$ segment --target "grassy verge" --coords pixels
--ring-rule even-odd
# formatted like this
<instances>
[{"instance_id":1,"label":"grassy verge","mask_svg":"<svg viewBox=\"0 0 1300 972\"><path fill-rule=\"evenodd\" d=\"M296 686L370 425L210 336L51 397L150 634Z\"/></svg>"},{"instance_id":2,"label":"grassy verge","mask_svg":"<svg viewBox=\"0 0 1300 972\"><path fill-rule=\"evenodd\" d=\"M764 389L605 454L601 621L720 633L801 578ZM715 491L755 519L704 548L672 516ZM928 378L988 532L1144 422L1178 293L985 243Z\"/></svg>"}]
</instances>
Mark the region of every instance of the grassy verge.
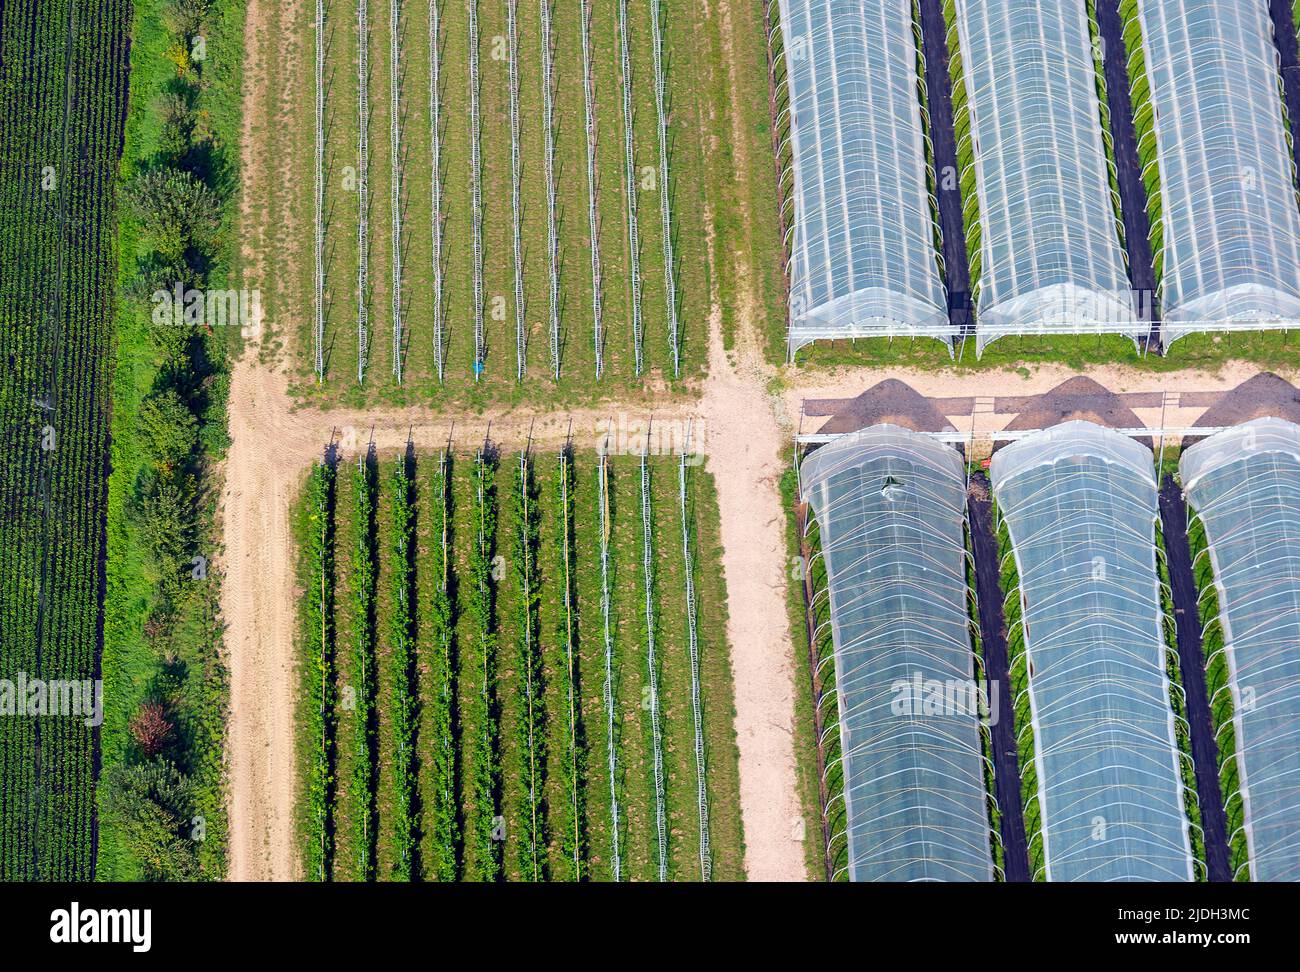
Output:
<instances>
[{"instance_id":1,"label":"grassy verge","mask_svg":"<svg viewBox=\"0 0 1300 972\"><path fill-rule=\"evenodd\" d=\"M241 0L211 0L198 20L178 21L163 0L136 3L131 53L131 93L121 174L123 196L137 201L120 209L112 468L109 481L104 664L105 700L97 875L104 880L220 878L225 873L227 829L222 758L228 680L219 653L219 575L209 568L221 552L215 522L220 483L218 465L227 445L225 402L228 363L238 351L242 335L237 327L194 328L154 326L148 295L172 279L194 288L239 288L238 235L235 230L244 5ZM176 252L146 189L150 177L182 185L199 210L179 232L183 252ZM206 57L194 59L192 39L203 33Z\"/></svg>"}]
</instances>

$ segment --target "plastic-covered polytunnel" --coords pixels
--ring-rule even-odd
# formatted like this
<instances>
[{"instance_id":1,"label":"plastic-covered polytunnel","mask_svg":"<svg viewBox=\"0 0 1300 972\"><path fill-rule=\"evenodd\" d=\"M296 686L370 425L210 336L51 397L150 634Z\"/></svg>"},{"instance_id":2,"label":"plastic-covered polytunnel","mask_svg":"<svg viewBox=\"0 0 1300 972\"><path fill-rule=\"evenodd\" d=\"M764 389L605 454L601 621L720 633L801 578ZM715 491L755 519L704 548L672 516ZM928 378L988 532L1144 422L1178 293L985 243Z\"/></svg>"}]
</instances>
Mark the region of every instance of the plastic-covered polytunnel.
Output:
<instances>
[{"instance_id":1,"label":"plastic-covered polytunnel","mask_svg":"<svg viewBox=\"0 0 1300 972\"><path fill-rule=\"evenodd\" d=\"M1052 333L1120 333L1137 339L1148 331L1136 316L1118 224L1118 201L1103 134L1097 67L1084 0L949 0L958 40L961 91L954 91L960 160L973 168L978 220L971 220L973 206L967 202L978 349L1005 335ZM963 186L969 195L969 171L962 172Z\"/></svg>"},{"instance_id":2,"label":"plastic-covered polytunnel","mask_svg":"<svg viewBox=\"0 0 1300 972\"><path fill-rule=\"evenodd\" d=\"M1300 218L1271 23L1267 0L1137 0L1142 46L1141 57L1129 59L1135 74L1135 113L1149 190L1154 187L1153 225L1161 283L1164 334L1168 343L1191 332L1244 327L1274 328L1300 325Z\"/></svg>"},{"instance_id":3,"label":"plastic-covered polytunnel","mask_svg":"<svg viewBox=\"0 0 1300 972\"><path fill-rule=\"evenodd\" d=\"M1187 449L1180 463L1185 495L1203 524L1217 593L1235 741L1237 793L1240 797L1251 878L1267 881L1300 881L1300 426L1268 417L1222 432Z\"/></svg>"},{"instance_id":4,"label":"plastic-covered polytunnel","mask_svg":"<svg viewBox=\"0 0 1300 972\"><path fill-rule=\"evenodd\" d=\"M1152 453L1137 441L1091 423L1075 421L1030 435L996 452L991 468L994 496L1010 538L1018 575L1045 873L1047 880L1192 880L1194 865L1166 662L1166 646L1156 553L1157 488Z\"/></svg>"},{"instance_id":5,"label":"plastic-covered polytunnel","mask_svg":"<svg viewBox=\"0 0 1300 972\"><path fill-rule=\"evenodd\" d=\"M793 236L790 266L790 353L817 339L884 336L931 336L951 342L956 330L950 325L936 247L936 219L930 195L925 126L920 99L919 55L911 0L780 0L789 105L793 184Z\"/></svg>"},{"instance_id":6,"label":"plastic-covered polytunnel","mask_svg":"<svg viewBox=\"0 0 1300 972\"><path fill-rule=\"evenodd\" d=\"M964 530L965 473L958 452L927 437L883 424L839 439L814 451L801 466L801 493L816 515L829 586L847 826L848 869L851 880L992 880L993 863L978 705L925 706L915 688L942 686L952 699L969 703L974 676L974 658L969 626Z\"/></svg>"}]
</instances>

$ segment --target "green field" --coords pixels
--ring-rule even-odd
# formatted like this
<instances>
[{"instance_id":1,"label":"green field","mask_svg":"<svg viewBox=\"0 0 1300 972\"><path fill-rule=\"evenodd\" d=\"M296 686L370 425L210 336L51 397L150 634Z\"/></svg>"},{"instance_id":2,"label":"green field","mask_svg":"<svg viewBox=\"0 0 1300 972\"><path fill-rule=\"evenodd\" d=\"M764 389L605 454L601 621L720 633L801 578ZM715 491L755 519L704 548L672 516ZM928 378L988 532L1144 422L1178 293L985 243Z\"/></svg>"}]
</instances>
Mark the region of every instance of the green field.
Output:
<instances>
[{"instance_id":1,"label":"green field","mask_svg":"<svg viewBox=\"0 0 1300 972\"><path fill-rule=\"evenodd\" d=\"M695 716L677 460L667 457L649 459L655 685L651 692L646 616L640 466L635 457L612 457L608 467L608 576L615 772L611 789L598 463L592 454L564 457L571 476L563 493L559 455L534 455L528 465L527 515L518 488L519 454L502 455L485 464L485 504L478 506L479 470L474 453L443 460L438 455L345 462L313 471L298 514L304 611L300 639L304 692L300 734L304 871L309 879L613 880L617 832L619 878L655 881L660 867L654 716L658 714L667 880L699 880L702 875ZM701 469L690 469L687 496L695 592L710 875L715 881L743 878L743 855L724 592L711 481ZM410 523L409 561L399 552L397 523ZM374 491L373 519L357 502Z\"/></svg>"},{"instance_id":2,"label":"green field","mask_svg":"<svg viewBox=\"0 0 1300 972\"><path fill-rule=\"evenodd\" d=\"M0 566L0 675L8 689L0 722L0 880L86 881L93 875L96 727L93 687L56 705L54 681L90 686L99 675L102 628L101 571L105 547L103 470L107 461L112 308L116 264L113 181L118 161L126 86L130 5L123 0L75 4L69 0L29 0L0 7L0 315ZM49 687L44 703L29 691L32 685Z\"/></svg>"}]
</instances>

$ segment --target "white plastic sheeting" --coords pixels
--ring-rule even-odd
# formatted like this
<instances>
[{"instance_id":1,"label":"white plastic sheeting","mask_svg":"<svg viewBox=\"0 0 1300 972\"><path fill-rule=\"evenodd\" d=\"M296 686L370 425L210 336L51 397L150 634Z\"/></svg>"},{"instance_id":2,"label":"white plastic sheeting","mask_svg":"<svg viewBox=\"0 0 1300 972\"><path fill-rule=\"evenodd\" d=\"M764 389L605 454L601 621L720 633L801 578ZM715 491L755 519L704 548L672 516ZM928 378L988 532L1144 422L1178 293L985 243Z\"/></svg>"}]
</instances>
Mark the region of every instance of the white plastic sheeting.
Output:
<instances>
[{"instance_id":1,"label":"white plastic sheeting","mask_svg":"<svg viewBox=\"0 0 1300 972\"><path fill-rule=\"evenodd\" d=\"M780 0L788 90L793 171L793 237L790 267L790 353L817 339L887 336L932 336L951 343L956 333L950 323L935 243L936 225L929 192L925 125L921 110L918 53L911 0Z\"/></svg>"},{"instance_id":2,"label":"white plastic sheeting","mask_svg":"<svg viewBox=\"0 0 1300 972\"><path fill-rule=\"evenodd\" d=\"M895 426L881 425L842 438L813 452L801 467L801 494L816 514L828 577L846 809L849 877L853 880L992 880L993 870L978 711L973 699L974 659L969 624L964 533L964 472L956 450ZM954 704L926 706L921 696L940 686Z\"/></svg>"},{"instance_id":3,"label":"white plastic sheeting","mask_svg":"<svg viewBox=\"0 0 1300 972\"><path fill-rule=\"evenodd\" d=\"M1292 152L1285 130L1278 64L1267 0L1138 0L1146 67L1153 109L1163 213L1162 327L1167 343L1192 332L1236 327L1274 328L1300 325L1300 209L1297 205Z\"/></svg>"},{"instance_id":4,"label":"white plastic sheeting","mask_svg":"<svg viewBox=\"0 0 1300 972\"><path fill-rule=\"evenodd\" d=\"M1119 333L1138 339L1149 329L1137 319L1121 241L1102 126L1092 43L1084 0L955 0L956 24L968 102L981 231L979 272L975 291L977 351L1003 335L1049 333Z\"/></svg>"},{"instance_id":5,"label":"white plastic sheeting","mask_svg":"<svg viewBox=\"0 0 1300 972\"><path fill-rule=\"evenodd\" d=\"M1219 614L1234 711L1235 750L1251 876L1256 881L1300 881L1300 426L1275 418L1263 418L1221 433L1188 448L1180 463L1185 493L1205 528L1219 601Z\"/></svg>"},{"instance_id":6,"label":"white plastic sheeting","mask_svg":"<svg viewBox=\"0 0 1300 972\"><path fill-rule=\"evenodd\" d=\"M1132 438L1087 422L1075 420L1012 443L997 452L990 466L994 495L1010 533L1019 579L1047 879L1052 880L1192 880L1194 868L1170 695L1155 545L1157 489L1152 452Z\"/></svg>"}]
</instances>

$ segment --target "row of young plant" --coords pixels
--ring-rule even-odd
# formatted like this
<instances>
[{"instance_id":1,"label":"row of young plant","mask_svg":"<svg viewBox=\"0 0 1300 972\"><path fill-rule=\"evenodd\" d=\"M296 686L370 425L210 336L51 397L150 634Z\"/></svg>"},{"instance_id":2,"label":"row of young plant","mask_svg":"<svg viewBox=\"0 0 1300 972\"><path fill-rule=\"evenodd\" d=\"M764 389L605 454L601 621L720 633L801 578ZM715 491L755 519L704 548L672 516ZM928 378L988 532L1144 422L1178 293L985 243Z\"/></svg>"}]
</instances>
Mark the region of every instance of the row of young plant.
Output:
<instances>
[{"instance_id":1,"label":"row of young plant","mask_svg":"<svg viewBox=\"0 0 1300 972\"><path fill-rule=\"evenodd\" d=\"M1157 515L1155 529L1157 571L1160 585L1161 627L1165 643L1165 669L1169 684L1170 703L1174 716L1175 739L1183 797L1184 812L1190 823L1189 837L1193 859L1198 867L1196 879L1203 881L1208 879L1205 845L1191 745L1190 727L1187 718L1187 706L1179 660L1174 607L1161 520Z\"/></svg>"},{"instance_id":2,"label":"row of young plant","mask_svg":"<svg viewBox=\"0 0 1300 972\"><path fill-rule=\"evenodd\" d=\"M1002 838L1002 810L996 799L996 782L994 776L994 746L991 727L987 718L981 718L980 723L981 750L983 757L983 777L991 845L996 880L1005 880L1005 853ZM968 520L966 527L966 555L965 567L968 595L968 612L972 645L975 658L975 676L977 685L983 686L981 702L987 712L991 704L987 687L991 682L980 623L973 541L971 535L971 527Z\"/></svg>"},{"instance_id":3,"label":"row of young plant","mask_svg":"<svg viewBox=\"0 0 1300 972\"><path fill-rule=\"evenodd\" d=\"M244 5L242 0L146 0L136 4L131 47L131 96L122 179L120 304L117 319L118 363L128 364L115 386L104 669L106 708L103 742L104 782L100 794L99 869L104 877L160 879L220 878L225 870L225 808L222 761L227 677L219 648L219 579L212 566L218 547L216 539L217 464L228 444L226 405L229 360L237 353L248 318L209 317L209 291L239 290L231 272L234 241L232 193L239 180L230 147L238 142Z\"/></svg>"},{"instance_id":4,"label":"row of young plant","mask_svg":"<svg viewBox=\"0 0 1300 972\"><path fill-rule=\"evenodd\" d=\"M947 29L946 40L949 57L949 80L951 85L953 118L958 174L958 184L961 195L969 272L971 300L973 306L977 301L982 263L982 225L978 195L974 137L969 95L964 74L963 56L960 45L956 6L956 0L944 0L944 16Z\"/></svg>"},{"instance_id":5,"label":"row of young plant","mask_svg":"<svg viewBox=\"0 0 1300 972\"><path fill-rule=\"evenodd\" d=\"M819 836L824 846L825 874L832 881L848 881L850 866L847 833L849 823L845 798L845 781L839 720L840 714L836 678L828 575L820 541L820 526L816 518L808 515L798 547L803 585L804 616L800 620L808 641L810 677L818 758L818 784L821 815Z\"/></svg>"},{"instance_id":6,"label":"row of young plant","mask_svg":"<svg viewBox=\"0 0 1300 972\"><path fill-rule=\"evenodd\" d=\"M611 490L602 503L568 450L553 459L481 453L455 471L449 454L424 464L403 456L384 477L374 456L361 461L352 475L339 475L332 534L313 519L325 509L324 466L313 473L299 511L302 583L310 598L333 585L338 636L357 645L353 658L339 658L332 692L319 688L329 629L308 605L299 627L304 666L302 756L305 874L310 879L567 880L632 876L738 875L738 808L732 797L734 762L729 719L707 717L719 667L717 618L698 619L697 653L709 694L703 699L697 746L717 752L718 780L699 781L693 754L686 600L653 586L647 615L643 570L614 571L617 562L631 567L645 540L635 504L616 517ZM710 849L703 872L686 862L699 791L723 807L699 845ZM676 655L658 655L661 718L658 750L645 694L651 692L647 620ZM598 512L612 527L609 569L602 571L595 546ZM319 538L334 536L337 578L326 583ZM657 839L656 762L666 794L663 844ZM614 728L612 748L585 727L609 717ZM654 557L670 561L676 587L682 553L654 549ZM624 732L624 708L636 709L644 732ZM610 782L591 777L588 762L614 766ZM391 702L375 709L378 684L389 685ZM606 649L603 627L614 650L605 694Z\"/></svg>"},{"instance_id":7,"label":"row of young plant","mask_svg":"<svg viewBox=\"0 0 1300 972\"><path fill-rule=\"evenodd\" d=\"M0 163L0 383L0 639L0 676L12 685L0 715L0 880L89 880L94 874L96 742L93 689L85 695L85 713L49 710L56 699L32 696L23 681L91 683L99 669L105 466L108 452L112 288L116 270L114 185L126 93L129 4L116 0L102 3L93 31L82 6L67 0L7 4L0 22L0 137L6 148Z\"/></svg>"},{"instance_id":8,"label":"row of young plant","mask_svg":"<svg viewBox=\"0 0 1300 972\"><path fill-rule=\"evenodd\" d=\"M1037 881L1046 880L1042 813L1029 694L1029 661L1026 646L1019 575L1009 529L1001 516L997 502L993 498L991 515L995 526L999 561L999 585L1004 597L1003 612L1006 632L1009 668L1009 683L1006 694L1011 701L1011 713L1016 734L1018 763L1021 776L1021 800L1026 828L1028 859L1031 879Z\"/></svg>"},{"instance_id":9,"label":"row of young plant","mask_svg":"<svg viewBox=\"0 0 1300 972\"><path fill-rule=\"evenodd\" d=\"M1229 865L1235 881L1250 881L1249 852L1245 828L1244 803L1240 788L1238 761L1236 755L1235 706L1229 686L1230 673L1227 660L1218 594L1205 526L1199 515L1192 509L1189 518L1187 535L1198 598L1197 604L1208 696L1217 752L1217 771L1221 793L1224 798L1229 847Z\"/></svg>"},{"instance_id":10,"label":"row of young plant","mask_svg":"<svg viewBox=\"0 0 1300 972\"><path fill-rule=\"evenodd\" d=\"M1138 0L1120 0L1119 7L1127 58L1131 103L1139 163L1142 169L1142 178L1146 192L1146 207L1150 228L1150 240L1155 278L1158 284L1162 277L1164 251L1163 202L1157 152L1154 103L1152 99L1140 18Z\"/></svg>"}]
</instances>

